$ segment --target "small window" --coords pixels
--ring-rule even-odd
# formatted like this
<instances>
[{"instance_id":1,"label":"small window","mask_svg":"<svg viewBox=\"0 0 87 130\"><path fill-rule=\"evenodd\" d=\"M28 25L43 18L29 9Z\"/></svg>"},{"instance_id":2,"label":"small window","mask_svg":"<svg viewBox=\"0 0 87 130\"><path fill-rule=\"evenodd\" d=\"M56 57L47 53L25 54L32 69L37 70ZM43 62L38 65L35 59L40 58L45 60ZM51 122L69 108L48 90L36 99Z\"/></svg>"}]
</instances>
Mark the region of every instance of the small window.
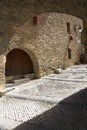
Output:
<instances>
[{"instance_id":1,"label":"small window","mask_svg":"<svg viewBox=\"0 0 87 130\"><path fill-rule=\"evenodd\" d=\"M71 59L71 49L68 49L68 59Z\"/></svg>"},{"instance_id":2,"label":"small window","mask_svg":"<svg viewBox=\"0 0 87 130\"><path fill-rule=\"evenodd\" d=\"M76 23L74 26L74 31L76 34L77 35Z\"/></svg>"},{"instance_id":3,"label":"small window","mask_svg":"<svg viewBox=\"0 0 87 130\"><path fill-rule=\"evenodd\" d=\"M70 24L71 23L67 22L67 32L70 33Z\"/></svg>"}]
</instances>

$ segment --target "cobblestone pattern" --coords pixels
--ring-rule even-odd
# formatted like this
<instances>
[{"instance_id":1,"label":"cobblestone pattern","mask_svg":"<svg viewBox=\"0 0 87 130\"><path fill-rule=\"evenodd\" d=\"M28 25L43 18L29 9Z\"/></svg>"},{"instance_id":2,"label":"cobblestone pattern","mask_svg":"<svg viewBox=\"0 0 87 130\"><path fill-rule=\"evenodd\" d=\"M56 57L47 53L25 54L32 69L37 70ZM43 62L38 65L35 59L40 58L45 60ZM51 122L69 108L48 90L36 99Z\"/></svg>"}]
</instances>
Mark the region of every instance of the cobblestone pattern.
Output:
<instances>
[{"instance_id":1,"label":"cobblestone pattern","mask_svg":"<svg viewBox=\"0 0 87 130\"><path fill-rule=\"evenodd\" d=\"M83 77L86 78L86 73L84 73L86 69L86 67L84 66L74 66L76 67L72 67L72 69L68 69L67 73L64 73L64 72L60 74L51 75L41 79L32 81L28 83L17 86L13 91L8 93L9 94L18 94L16 93L20 94L18 95L25 94L25 96L30 94L33 95L39 95L40 99L43 95L45 96L50 97L54 96L58 98L58 97L62 97L63 100L66 97L69 97L64 100L61 101L57 106L47 112L44 111L46 111L54 106L54 104L50 104L46 102L39 102L20 99L14 98L5 97L0 98L0 117L2 117L20 122L24 122L26 121L32 119L34 117L36 117L35 120L32 120L33 123L35 123L40 124L41 128L40 130L42 130L42 123L43 125L49 128L47 130L51 130L51 129L53 126L53 129L52 130L58 130L57 127L60 130L78 130L75 127L77 123L80 125L78 122L78 115L80 117L79 120L83 120L83 116L86 120L85 116L87 112L87 102L86 98L87 93L87 89L81 90L82 89L87 87L87 82L75 82L59 81L57 80L59 77L64 79L64 78L68 76L68 78L77 78L83 79ZM33 124L30 126L27 121L27 123L29 127L29 129L27 130L39 130L39 127ZM78 69L78 74L70 73L71 72L69 71L73 69L76 69L75 73ZM82 125L78 127L79 130L86 130ZM83 73L79 74L79 71L81 71L84 70ZM39 115L40 114L43 113L43 114L38 117L35 116ZM85 109L82 108L84 108L83 106L85 105ZM21 128L24 124L19 127ZM79 92L77 91L82 90ZM73 94L73 93L75 93L77 94ZM72 94L74 95L70 96ZM34 127L34 129L31 128ZM48 79L50 78L51 80ZM84 111L84 116L83 114ZM72 127L73 125L73 128L70 127ZM19 128L17 129L20 130ZM46 130L46 128L44 129L45 130Z\"/></svg>"},{"instance_id":2,"label":"cobblestone pattern","mask_svg":"<svg viewBox=\"0 0 87 130\"><path fill-rule=\"evenodd\" d=\"M26 83L27 84L17 86L12 92L7 93L8 97L10 95L14 95L16 94L21 95L21 96L25 94L25 95L29 97L29 96L33 95L36 96L34 95L41 97L39 96L52 97L56 97L60 99L62 99L70 95L79 91L79 90L87 87L87 73L85 73L86 69L86 65L81 65L79 66L73 66L70 68L68 68L61 73L59 74L54 74L47 76L44 77L38 80L36 80ZM71 71L74 71L73 70L78 73L71 73ZM59 78L63 80L61 81L59 81ZM81 73L78 72L83 72ZM68 81L65 80L67 79ZM85 83L84 81L85 78ZM72 80L73 78L73 82Z\"/></svg>"},{"instance_id":3,"label":"cobblestone pattern","mask_svg":"<svg viewBox=\"0 0 87 130\"><path fill-rule=\"evenodd\" d=\"M84 89L77 93L63 100L56 106L50 110L33 119L22 124L13 130L87 130L87 89Z\"/></svg>"},{"instance_id":4,"label":"cobblestone pattern","mask_svg":"<svg viewBox=\"0 0 87 130\"><path fill-rule=\"evenodd\" d=\"M38 102L26 100L22 100L14 98L8 98L4 96L5 97L0 98L0 117L11 119L15 121L22 122L29 120L38 115L42 113L52 107L53 105L45 103Z\"/></svg>"},{"instance_id":5,"label":"cobblestone pattern","mask_svg":"<svg viewBox=\"0 0 87 130\"><path fill-rule=\"evenodd\" d=\"M22 88L21 90L21 86L16 87L15 90L12 91L6 94L8 95L16 93L30 95L28 94L33 95L37 95L41 96L39 95L52 96L62 96L71 94L80 90L81 89L85 88L87 86L87 82L72 82L64 81L52 80L52 77L51 80L47 79L41 79L37 81L39 82L35 81L34 82L35 83L33 84L33 82L32 83L28 83L22 87ZM36 87L32 85L35 85L34 84L37 86Z\"/></svg>"},{"instance_id":6,"label":"cobblestone pattern","mask_svg":"<svg viewBox=\"0 0 87 130\"><path fill-rule=\"evenodd\" d=\"M69 95L74 93L75 92L79 91L81 89L85 88L87 85L87 83L84 83L84 84L80 82L79 84L79 82L75 83L77 82L73 82L59 81L46 81L46 82L43 86L43 84L39 86L38 85L39 92L40 90L41 95L48 95L52 96L52 95L60 97L70 96Z\"/></svg>"}]
</instances>

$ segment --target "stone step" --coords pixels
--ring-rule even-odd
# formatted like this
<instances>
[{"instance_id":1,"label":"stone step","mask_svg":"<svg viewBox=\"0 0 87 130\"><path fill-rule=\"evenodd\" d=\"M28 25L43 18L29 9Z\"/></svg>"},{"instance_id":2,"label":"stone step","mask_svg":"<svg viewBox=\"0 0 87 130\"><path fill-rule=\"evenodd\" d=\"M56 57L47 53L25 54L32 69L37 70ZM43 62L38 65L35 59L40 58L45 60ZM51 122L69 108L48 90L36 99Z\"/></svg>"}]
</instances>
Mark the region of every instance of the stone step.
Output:
<instances>
[{"instance_id":1,"label":"stone step","mask_svg":"<svg viewBox=\"0 0 87 130\"><path fill-rule=\"evenodd\" d=\"M15 83L21 81L22 82L23 80L23 82L27 80L30 81L28 80L35 79L35 74L33 72L32 74L28 74L20 75L10 76L6 76L6 81L7 85L9 83Z\"/></svg>"},{"instance_id":2,"label":"stone step","mask_svg":"<svg viewBox=\"0 0 87 130\"><path fill-rule=\"evenodd\" d=\"M31 78L22 78L24 79L19 79L13 80L13 83L17 84L24 83L28 82L30 79Z\"/></svg>"}]
</instances>

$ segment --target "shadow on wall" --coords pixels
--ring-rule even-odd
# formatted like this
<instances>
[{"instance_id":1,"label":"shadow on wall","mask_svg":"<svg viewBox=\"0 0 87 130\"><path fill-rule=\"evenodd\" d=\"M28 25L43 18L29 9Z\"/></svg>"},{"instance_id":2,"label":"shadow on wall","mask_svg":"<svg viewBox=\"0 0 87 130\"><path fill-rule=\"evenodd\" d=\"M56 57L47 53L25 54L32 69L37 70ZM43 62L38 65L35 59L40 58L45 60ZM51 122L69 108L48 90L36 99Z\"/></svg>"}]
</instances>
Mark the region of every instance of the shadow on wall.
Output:
<instances>
[{"instance_id":1,"label":"shadow on wall","mask_svg":"<svg viewBox=\"0 0 87 130\"><path fill-rule=\"evenodd\" d=\"M34 118L22 124L13 130L87 130L87 88L85 89L84 89L74 94L69 97L68 97L60 102L58 105L53 108Z\"/></svg>"},{"instance_id":2,"label":"shadow on wall","mask_svg":"<svg viewBox=\"0 0 87 130\"><path fill-rule=\"evenodd\" d=\"M13 0L0 0L0 19L1 17L0 24L0 43L4 43L2 44L0 44L0 53L2 53L6 50L5 49L9 43L10 40L12 36L13 36L20 26L21 26L33 17L37 15L38 14L49 12L58 12L62 13L71 14L71 15L79 17L85 20L86 22L87 17L86 12L87 4L86 0L54 0L38 0L38 2L35 0Z\"/></svg>"}]
</instances>

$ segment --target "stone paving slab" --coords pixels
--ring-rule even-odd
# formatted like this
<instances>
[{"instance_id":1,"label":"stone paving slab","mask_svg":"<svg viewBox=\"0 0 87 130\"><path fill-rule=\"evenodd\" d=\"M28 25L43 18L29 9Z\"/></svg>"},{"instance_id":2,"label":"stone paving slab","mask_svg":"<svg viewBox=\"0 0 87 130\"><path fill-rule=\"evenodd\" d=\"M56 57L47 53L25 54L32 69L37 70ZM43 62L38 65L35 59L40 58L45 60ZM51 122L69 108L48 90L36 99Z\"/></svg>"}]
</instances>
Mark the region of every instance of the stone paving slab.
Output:
<instances>
[{"instance_id":1,"label":"stone paving slab","mask_svg":"<svg viewBox=\"0 0 87 130\"><path fill-rule=\"evenodd\" d=\"M73 77L65 78L54 78L56 77L52 78L48 77L44 77L44 79L55 80L62 81L75 82L87 82L87 79L83 79L85 78L82 76L78 76L80 77L75 77L71 78Z\"/></svg>"},{"instance_id":2,"label":"stone paving slab","mask_svg":"<svg viewBox=\"0 0 87 130\"><path fill-rule=\"evenodd\" d=\"M68 68L64 70L62 70L63 74L64 72L71 73L87 73L87 65L82 65L84 66L78 65L80 66L73 66Z\"/></svg>"},{"instance_id":3,"label":"stone paving slab","mask_svg":"<svg viewBox=\"0 0 87 130\"><path fill-rule=\"evenodd\" d=\"M11 94L13 95L9 94L11 95L6 95L7 97L20 99L24 99L33 101L37 101L51 103L56 104L60 102L64 97L60 96L62 97L58 96L43 96L39 95L41 96L33 95L27 95L27 96L24 94L19 95L21 94ZM64 96L67 97L67 96L68 95Z\"/></svg>"},{"instance_id":4,"label":"stone paving slab","mask_svg":"<svg viewBox=\"0 0 87 130\"><path fill-rule=\"evenodd\" d=\"M81 64L79 65L74 65L67 68L86 68L87 66L87 64Z\"/></svg>"}]
</instances>

